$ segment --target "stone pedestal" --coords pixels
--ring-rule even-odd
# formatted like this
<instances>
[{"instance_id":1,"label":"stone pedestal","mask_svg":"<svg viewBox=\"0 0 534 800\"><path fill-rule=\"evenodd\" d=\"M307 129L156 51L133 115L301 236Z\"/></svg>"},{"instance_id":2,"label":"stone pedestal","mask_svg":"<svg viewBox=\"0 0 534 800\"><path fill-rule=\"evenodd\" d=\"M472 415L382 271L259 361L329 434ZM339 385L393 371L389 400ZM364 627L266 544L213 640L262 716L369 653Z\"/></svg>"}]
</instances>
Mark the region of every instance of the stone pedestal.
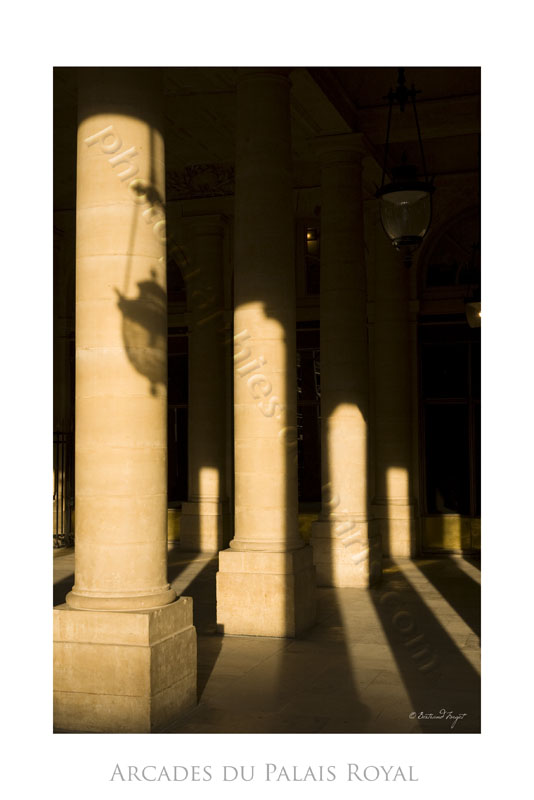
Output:
<instances>
[{"instance_id":1,"label":"stone pedestal","mask_svg":"<svg viewBox=\"0 0 534 800\"><path fill-rule=\"evenodd\" d=\"M225 545L226 531L228 524L227 515L223 503L209 500L196 501L183 503L180 521L180 549L185 552L218 552Z\"/></svg>"},{"instance_id":2,"label":"stone pedestal","mask_svg":"<svg viewBox=\"0 0 534 800\"><path fill-rule=\"evenodd\" d=\"M321 270L320 307L322 483L323 495L319 520L312 525L312 542L319 586L368 586L380 577L380 544L369 525L368 470L368 349L366 295L366 269L363 237L362 158L366 152L362 134L322 137L317 144L321 165Z\"/></svg>"},{"instance_id":3,"label":"stone pedestal","mask_svg":"<svg viewBox=\"0 0 534 800\"><path fill-rule=\"evenodd\" d=\"M374 529L382 544L382 551L385 556L411 557L415 555L415 517L413 504L409 502L375 499L372 507L374 522Z\"/></svg>"},{"instance_id":4,"label":"stone pedestal","mask_svg":"<svg viewBox=\"0 0 534 800\"><path fill-rule=\"evenodd\" d=\"M342 519L340 515L337 520L318 520L312 524L314 562L317 574L317 582L319 586L351 587L368 587L380 579L382 569L381 564L382 555L380 539L371 533L371 524L365 520L358 521L355 517Z\"/></svg>"},{"instance_id":5,"label":"stone pedestal","mask_svg":"<svg viewBox=\"0 0 534 800\"><path fill-rule=\"evenodd\" d=\"M171 724L181 712L187 710L196 703L196 634L192 622L192 599L182 598L158 609L132 612L92 611L75 611L64 605L54 608L54 720L56 729L89 732L134 733L148 733L160 730Z\"/></svg>"},{"instance_id":6,"label":"stone pedestal","mask_svg":"<svg viewBox=\"0 0 534 800\"><path fill-rule=\"evenodd\" d=\"M313 624L315 616L315 575L310 551L298 534L296 423L296 321L291 146L289 104L289 82L284 70L266 69L242 70L238 78L237 99L235 224L234 247L234 432L235 454L235 533L229 549L220 553L217 581L217 623L225 633L273 636L293 636Z\"/></svg>"},{"instance_id":7,"label":"stone pedestal","mask_svg":"<svg viewBox=\"0 0 534 800\"><path fill-rule=\"evenodd\" d=\"M222 551L219 556L219 571L217 575L217 608L218 628L221 633L261 636L295 637L315 623L315 585L312 552L310 547L303 547L296 550L285 552L246 551L236 552L229 550Z\"/></svg>"}]
</instances>

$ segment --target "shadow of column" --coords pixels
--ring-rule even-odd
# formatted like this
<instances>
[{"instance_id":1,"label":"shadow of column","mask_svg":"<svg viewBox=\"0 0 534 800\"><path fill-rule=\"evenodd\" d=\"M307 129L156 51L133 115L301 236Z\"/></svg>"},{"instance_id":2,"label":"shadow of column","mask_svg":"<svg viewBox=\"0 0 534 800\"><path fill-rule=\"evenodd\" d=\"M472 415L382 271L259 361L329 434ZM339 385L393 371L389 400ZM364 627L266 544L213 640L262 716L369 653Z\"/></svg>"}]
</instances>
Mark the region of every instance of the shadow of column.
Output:
<instances>
[{"instance_id":1,"label":"shadow of column","mask_svg":"<svg viewBox=\"0 0 534 800\"><path fill-rule=\"evenodd\" d=\"M193 623L197 632L197 647L198 659L197 666L198 696L199 702L222 648L222 636L216 634L216 573L218 565L218 556L208 554L185 554L176 546L170 551L168 560L169 580L178 595L186 595L193 598Z\"/></svg>"},{"instance_id":2,"label":"shadow of column","mask_svg":"<svg viewBox=\"0 0 534 800\"><path fill-rule=\"evenodd\" d=\"M440 622L403 571L402 562L388 562L380 589L371 589L371 597L404 685L413 705L412 714L438 714L442 709L455 714L467 715L453 726L451 720L446 718L435 720L423 719L419 722L422 732L443 733L480 733L480 677L473 665Z\"/></svg>"},{"instance_id":3,"label":"shadow of column","mask_svg":"<svg viewBox=\"0 0 534 800\"><path fill-rule=\"evenodd\" d=\"M480 585L456 565L454 559L444 556L430 563L426 560L417 567L434 586L472 630L480 638L481 628L480 603Z\"/></svg>"}]
</instances>

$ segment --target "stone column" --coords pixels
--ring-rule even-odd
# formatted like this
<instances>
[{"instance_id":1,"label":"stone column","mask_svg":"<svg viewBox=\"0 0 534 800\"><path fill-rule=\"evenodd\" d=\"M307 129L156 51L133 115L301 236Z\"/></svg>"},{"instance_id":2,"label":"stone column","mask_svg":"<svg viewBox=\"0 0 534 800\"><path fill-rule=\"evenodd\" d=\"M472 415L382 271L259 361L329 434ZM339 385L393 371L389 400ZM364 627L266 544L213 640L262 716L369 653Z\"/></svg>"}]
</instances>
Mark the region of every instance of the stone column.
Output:
<instances>
[{"instance_id":1,"label":"stone column","mask_svg":"<svg viewBox=\"0 0 534 800\"><path fill-rule=\"evenodd\" d=\"M373 502L373 514L377 531L380 535L384 553L393 556L410 556L414 554L414 515L411 480L411 455L412 417L411 391L412 371L409 296L409 273L387 238L377 217L375 227L375 343L374 351L375 383L375 496Z\"/></svg>"},{"instance_id":2,"label":"stone column","mask_svg":"<svg viewBox=\"0 0 534 800\"><path fill-rule=\"evenodd\" d=\"M65 605L55 609L55 723L58 728L84 731L147 732L161 728L196 701L196 637L192 622L192 599L177 598L166 577L167 481L166 432L166 284L164 186L164 152L156 69L80 69L77 183L75 504L76 512L75 583Z\"/></svg>"},{"instance_id":3,"label":"stone column","mask_svg":"<svg viewBox=\"0 0 534 800\"><path fill-rule=\"evenodd\" d=\"M188 468L189 502L183 504L180 528L181 549L190 552L206 551L217 552L223 547L226 504L225 447L225 395L224 301L223 284L223 247L224 227L222 218L216 214L184 219L188 229L192 259L192 270L188 280L188 307L190 322L189 343Z\"/></svg>"},{"instance_id":4,"label":"stone column","mask_svg":"<svg viewBox=\"0 0 534 800\"><path fill-rule=\"evenodd\" d=\"M368 349L366 306L366 272L363 231L362 174L361 160L365 152L363 137L359 134L325 137L317 143L321 160L321 272L320 305L322 478L323 498L319 520L312 525L312 542L319 586L366 586L379 577L381 570L379 541L369 531L368 490Z\"/></svg>"},{"instance_id":5,"label":"stone column","mask_svg":"<svg viewBox=\"0 0 534 800\"><path fill-rule=\"evenodd\" d=\"M237 131L234 260L235 265L234 364L235 520L235 535L228 549L220 553L217 580L217 621L224 633L291 637L313 624L315 617L315 577L310 546L305 546L298 533L296 418L296 326L294 244L294 225L292 205L292 176L288 78L284 70L271 68L240 71L237 89Z\"/></svg>"}]
</instances>

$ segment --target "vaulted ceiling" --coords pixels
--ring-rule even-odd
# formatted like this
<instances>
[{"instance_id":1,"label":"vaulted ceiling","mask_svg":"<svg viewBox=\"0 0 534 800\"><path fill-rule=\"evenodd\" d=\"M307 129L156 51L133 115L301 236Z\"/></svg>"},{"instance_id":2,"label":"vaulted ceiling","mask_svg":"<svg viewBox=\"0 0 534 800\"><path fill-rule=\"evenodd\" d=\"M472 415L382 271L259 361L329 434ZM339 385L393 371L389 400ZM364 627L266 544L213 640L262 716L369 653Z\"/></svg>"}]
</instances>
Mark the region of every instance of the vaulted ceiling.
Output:
<instances>
[{"instance_id":1,"label":"vaulted ceiling","mask_svg":"<svg viewBox=\"0 0 534 800\"><path fill-rule=\"evenodd\" d=\"M220 194L232 193L231 169L234 161L235 97L236 69L228 67L164 67L166 161L171 189L170 200L202 192L202 181L191 179L191 168L209 165L216 171ZM299 68L291 70L291 113L296 186L315 185L319 180L311 143L315 136L356 131L364 132L377 161L381 164L386 134L387 114L387 91L396 86L397 70L391 67ZM480 69L471 67L407 67L405 71L408 86L414 83L418 91L417 107L424 144L428 174L437 176L476 175L478 171L480 126ZM75 194L76 112L76 69L59 67L55 72L54 112L55 207L61 209L74 208ZM402 113L396 108L392 120L390 153L392 162L399 160L404 151L409 160L418 158L417 136L411 108ZM183 176L189 167L187 181Z\"/></svg>"}]
</instances>

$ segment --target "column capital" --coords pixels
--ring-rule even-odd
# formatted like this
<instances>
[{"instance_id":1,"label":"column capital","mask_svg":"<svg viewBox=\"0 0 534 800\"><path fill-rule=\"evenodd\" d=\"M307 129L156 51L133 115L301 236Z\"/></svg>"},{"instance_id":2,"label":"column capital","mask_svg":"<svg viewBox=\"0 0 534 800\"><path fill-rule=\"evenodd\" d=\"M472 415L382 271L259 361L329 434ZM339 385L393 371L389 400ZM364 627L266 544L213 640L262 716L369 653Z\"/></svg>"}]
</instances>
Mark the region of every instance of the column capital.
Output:
<instances>
[{"instance_id":1,"label":"column capital","mask_svg":"<svg viewBox=\"0 0 534 800\"><path fill-rule=\"evenodd\" d=\"M371 147L366 136L362 133L351 133L349 134L341 134L322 136L317 138L312 141L312 146L322 164L326 165L360 161L371 152Z\"/></svg>"}]
</instances>

